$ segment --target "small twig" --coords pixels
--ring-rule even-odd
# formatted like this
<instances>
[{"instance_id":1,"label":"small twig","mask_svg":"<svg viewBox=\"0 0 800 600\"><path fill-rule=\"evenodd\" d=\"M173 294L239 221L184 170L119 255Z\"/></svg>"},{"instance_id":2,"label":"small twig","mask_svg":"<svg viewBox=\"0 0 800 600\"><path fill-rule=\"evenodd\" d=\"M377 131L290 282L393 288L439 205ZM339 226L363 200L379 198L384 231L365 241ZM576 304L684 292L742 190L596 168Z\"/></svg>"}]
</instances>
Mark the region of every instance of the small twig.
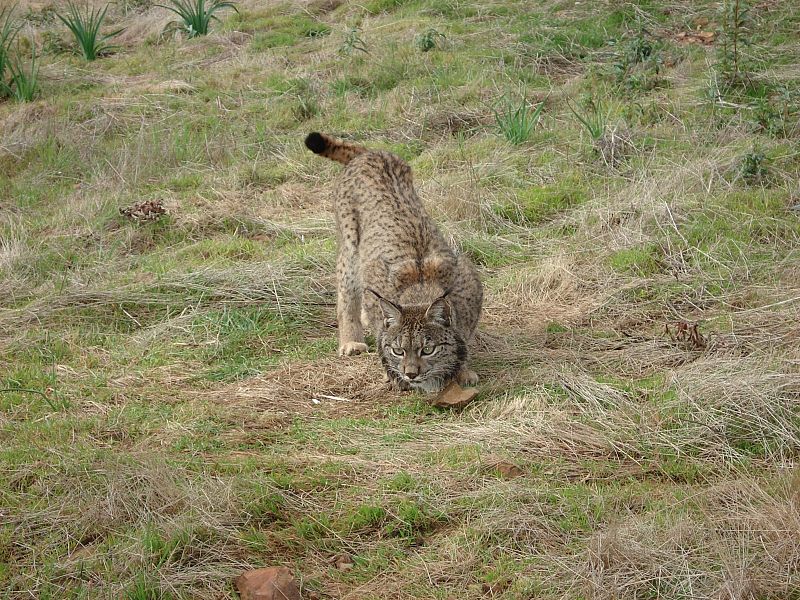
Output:
<instances>
[{"instance_id":1,"label":"small twig","mask_svg":"<svg viewBox=\"0 0 800 600\"><path fill-rule=\"evenodd\" d=\"M350 402L354 401L352 399L336 396L321 394L317 394L318 397L324 399L340 401Z\"/></svg>"}]
</instances>

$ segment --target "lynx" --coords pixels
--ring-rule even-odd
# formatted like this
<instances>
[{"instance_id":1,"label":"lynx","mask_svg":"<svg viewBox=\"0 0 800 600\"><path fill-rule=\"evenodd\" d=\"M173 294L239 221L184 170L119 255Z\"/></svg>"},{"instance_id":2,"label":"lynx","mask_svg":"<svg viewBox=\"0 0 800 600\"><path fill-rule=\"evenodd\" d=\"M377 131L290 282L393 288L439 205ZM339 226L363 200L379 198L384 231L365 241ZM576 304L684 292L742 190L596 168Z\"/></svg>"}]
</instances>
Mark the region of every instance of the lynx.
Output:
<instances>
[{"instance_id":1,"label":"lynx","mask_svg":"<svg viewBox=\"0 0 800 600\"><path fill-rule=\"evenodd\" d=\"M337 274L337 319L339 331L339 355L349 356L367 351L363 329L369 326L375 335L379 354L389 381L402 390L417 389L430 392L439 390L453 378L462 384L475 385L479 377L467 367L467 345L473 337L482 306L482 285L474 268L466 257L454 253L426 212L414 189L410 167L399 157L389 152L372 150L315 132L308 135L304 143L313 152L345 165L334 203L338 245Z\"/></svg>"}]
</instances>

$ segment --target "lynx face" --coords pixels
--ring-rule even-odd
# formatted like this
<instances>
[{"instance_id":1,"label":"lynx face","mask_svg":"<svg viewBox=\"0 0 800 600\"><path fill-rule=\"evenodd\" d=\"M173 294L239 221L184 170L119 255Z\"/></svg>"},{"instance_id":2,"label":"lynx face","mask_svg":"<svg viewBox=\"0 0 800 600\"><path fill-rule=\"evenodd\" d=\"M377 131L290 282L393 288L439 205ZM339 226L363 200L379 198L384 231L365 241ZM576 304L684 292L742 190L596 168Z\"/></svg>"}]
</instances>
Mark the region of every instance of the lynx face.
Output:
<instances>
[{"instance_id":1,"label":"lynx face","mask_svg":"<svg viewBox=\"0 0 800 600\"><path fill-rule=\"evenodd\" d=\"M467 352L465 341L451 325L449 304L443 299L436 300L429 306L414 306L402 307L381 298L379 302L384 315L384 326L378 336L378 349L385 369L390 378L403 390L417 389L427 392L436 392L459 373L466 360Z\"/></svg>"}]
</instances>

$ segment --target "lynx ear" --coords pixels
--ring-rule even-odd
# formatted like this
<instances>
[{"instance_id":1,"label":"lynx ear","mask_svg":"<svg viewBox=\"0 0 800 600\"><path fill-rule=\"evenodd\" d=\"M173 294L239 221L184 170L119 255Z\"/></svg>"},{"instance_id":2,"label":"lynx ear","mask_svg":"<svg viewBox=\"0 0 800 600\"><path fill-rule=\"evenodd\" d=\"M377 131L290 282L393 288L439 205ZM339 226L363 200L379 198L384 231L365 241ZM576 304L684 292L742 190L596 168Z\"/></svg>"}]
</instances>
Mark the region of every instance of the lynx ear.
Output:
<instances>
[{"instance_id":1,"label":"lynx ear","mask_svg":"<svg viewBox=\"0 0 800 600\"><path fill-rule=\"evenodd\" d=\"M435 322L446 327L451 326L451 306L445 294L433 301L426 311L425 316L429 321Z\"/></svg>"},{"instance_id":2,"label":"lynx ear","mask_svg":"<svg viewBox=\"0 0 800 600\"><path fill-rule=\"evenodd\" d=\"M395 324L400 321L402 314L402 307L384 298L372 289L367 289L367 291L373 294L377 299L384 318L384 327L387 328Z\"/></svg>"}]
</instances>

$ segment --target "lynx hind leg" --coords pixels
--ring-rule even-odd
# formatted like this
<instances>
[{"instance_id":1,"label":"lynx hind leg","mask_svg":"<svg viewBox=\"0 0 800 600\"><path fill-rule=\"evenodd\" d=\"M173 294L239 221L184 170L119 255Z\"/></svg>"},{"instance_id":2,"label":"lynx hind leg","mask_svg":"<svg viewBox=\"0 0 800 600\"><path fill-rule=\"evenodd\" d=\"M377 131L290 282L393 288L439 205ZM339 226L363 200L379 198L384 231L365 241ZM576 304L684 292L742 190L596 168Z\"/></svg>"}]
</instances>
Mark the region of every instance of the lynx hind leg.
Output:
<instances>
[{"instance_id":1,"label":"lynx hind leg","mask_svg":"<svg viewBox=\"0 0 800 600\"><path fill-rule=\"evenodd\" d=\"M359 354L367 351L368 347L364 342L364 333L361 321L361 293L358 272L358 256L354 248L343 247L340 251L337 263L337 320L339 331L339 347L338 352L340 356L347 356Z\"/></svg>"},{"instance_id":2,"label":"lynx hind leg","mask_svg":"<svg viewBox=\"0 0 800 600\"><path fill-rule=\"evenodd\" d=\"M464 365L458 373L456 378L458 383L463 386L474 386L478 384L479 380L479 376L473 371L465 366Z\"/></svg>"}]
</instances>

